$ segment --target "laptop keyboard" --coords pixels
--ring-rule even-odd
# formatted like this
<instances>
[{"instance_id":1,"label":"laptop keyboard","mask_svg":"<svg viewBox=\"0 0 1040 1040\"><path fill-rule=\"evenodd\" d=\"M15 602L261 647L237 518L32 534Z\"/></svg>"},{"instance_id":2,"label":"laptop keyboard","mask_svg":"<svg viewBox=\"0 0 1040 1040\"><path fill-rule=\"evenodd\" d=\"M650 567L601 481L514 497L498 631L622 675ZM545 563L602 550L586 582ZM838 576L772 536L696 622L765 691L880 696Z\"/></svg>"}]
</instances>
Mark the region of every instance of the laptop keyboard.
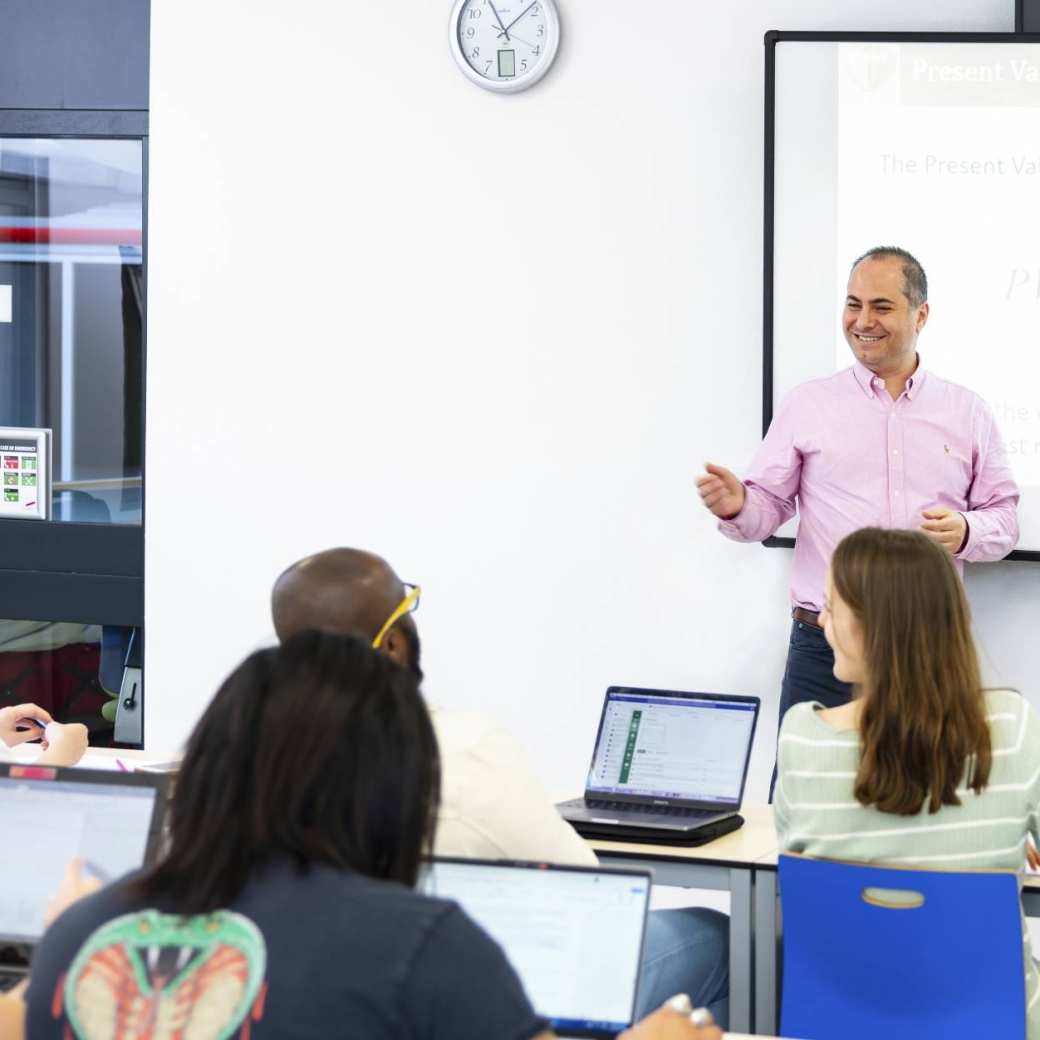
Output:
<instances>
[{"instance_id":1,"label":"laptop keyboard","mask_svg":"<svg viewBox=\"0 0 1040 1040\"><path fill-rule=\"evenodd\" d=\"M610 811L633 812L659 816L673 816L691 820L704 819L719 815L719 810L702 810L683 807L662 806L638 803L603 801L587 801L588 809L602 809Z\"/></svg>"}]
</instances>

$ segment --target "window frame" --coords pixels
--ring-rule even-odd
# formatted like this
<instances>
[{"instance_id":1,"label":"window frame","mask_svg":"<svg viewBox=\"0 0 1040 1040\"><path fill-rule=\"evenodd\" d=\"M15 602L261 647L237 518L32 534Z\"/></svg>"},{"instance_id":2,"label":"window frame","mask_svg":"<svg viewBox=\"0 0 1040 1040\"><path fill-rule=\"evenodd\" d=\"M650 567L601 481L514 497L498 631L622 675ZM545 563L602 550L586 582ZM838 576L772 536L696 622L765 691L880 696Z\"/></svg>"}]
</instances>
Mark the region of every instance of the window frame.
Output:
<instances>
[{"instance_id":1,"label":"window frame","mask_svg":"<svg viewBox=\"0 0 1040 1040\"><path fill-rule=\"evenodd\" d=\"M144 557L146 458L142 443L142 513L139 525L0 519L0 618L144 627ZM143 199L142 286L144 309L140 392L143 442L147 436L147 313L149 146L147 110L94 110L0 109L0 137L100 139L132 139L142 143L142 195Z\"/></svg>"}]
</instances>

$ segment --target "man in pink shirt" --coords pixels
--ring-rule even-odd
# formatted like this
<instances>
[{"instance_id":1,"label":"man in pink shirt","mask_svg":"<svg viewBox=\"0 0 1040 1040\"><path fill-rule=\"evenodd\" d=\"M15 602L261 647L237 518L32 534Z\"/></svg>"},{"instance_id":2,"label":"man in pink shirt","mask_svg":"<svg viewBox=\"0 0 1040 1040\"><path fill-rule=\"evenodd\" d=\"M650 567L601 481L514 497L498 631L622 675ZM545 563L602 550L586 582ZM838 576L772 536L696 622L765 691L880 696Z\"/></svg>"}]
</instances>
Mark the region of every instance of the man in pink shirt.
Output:
<instances>
[{"instance_id":1,"label":"man in pink shirt","mask_svg":"<svg viewBox=\"0 0 1040 1040\"><path fill-rule=\"evenodd\" d=\"M800 518L791 576L793 625L780 702L780 719L792 704L811 699L832 707L849 701L852 688L833 677L833 656L817 620L823 603L825 573L835 546L844 536L861 527L919 528L949 551L961 571L963 562L1002 559L1016 545L1018 492L993 415L979 396L926 370L915 347L928 318L927 281L921 265L906 250L879 246L857 260L851 270L842 319L845 337L857 362L850 369L797 386L781 403L743 483L728 469L710 463L696 483L704 504L720 520L719 531L737 541L762 541L799 511Z\"/></svg>"}]
</instances>

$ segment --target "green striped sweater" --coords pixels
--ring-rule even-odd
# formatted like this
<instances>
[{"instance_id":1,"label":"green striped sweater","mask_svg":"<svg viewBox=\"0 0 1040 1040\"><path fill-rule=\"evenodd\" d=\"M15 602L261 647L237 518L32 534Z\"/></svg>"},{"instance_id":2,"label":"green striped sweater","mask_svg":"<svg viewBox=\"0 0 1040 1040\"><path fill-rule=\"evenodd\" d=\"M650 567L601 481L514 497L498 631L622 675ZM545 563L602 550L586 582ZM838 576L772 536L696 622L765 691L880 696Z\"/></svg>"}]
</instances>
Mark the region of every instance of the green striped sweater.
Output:
<instances>
[{"instance_id":1,"label":"green striped sweater","mask_svg":"<svg viewBox=\"0 0 1040 1040\"><path fill-rule=\"evenodd\" d=\"M775 815L780 849L835 859L951 869L998 868L1024 870L1027 833L1040 843L1037 814L1040 809L1040 721L1027 702L1012 690L992 690L985 693L994 754L988 787L978 796L963 786L958 790L962 806L944 806L933 815L924 808L915 816L900 816L861 806L853 796L853 783L860 759L859 732L834 729L818 716L818 703L798 703L785 715L779 738ZM1029 1040L1040 1040L1040 983L1023 919Z\"/></svg>"}]
</instances>

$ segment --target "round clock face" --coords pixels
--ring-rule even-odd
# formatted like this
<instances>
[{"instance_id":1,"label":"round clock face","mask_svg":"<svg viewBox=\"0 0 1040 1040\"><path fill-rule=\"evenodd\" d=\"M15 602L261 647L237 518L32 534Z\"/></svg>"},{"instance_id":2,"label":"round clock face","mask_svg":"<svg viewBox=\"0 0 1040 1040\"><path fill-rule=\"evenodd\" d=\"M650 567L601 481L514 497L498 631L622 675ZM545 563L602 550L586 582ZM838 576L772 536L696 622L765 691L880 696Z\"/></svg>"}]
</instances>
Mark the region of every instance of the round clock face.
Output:
<instances>
[{"instance_id":1,"label":"round clock face","mask_svg":"<svg viewBox=\"0 0 1040 1040\"><path fill-rule=\"evenodd\" d=\"M451 23L452 49L458 64L466 76L486 89L501 92L511 92L523 89L540 79L552 63L559 43L559 20L554 0L456 0Z\"/></svg>"}]
</instances>

